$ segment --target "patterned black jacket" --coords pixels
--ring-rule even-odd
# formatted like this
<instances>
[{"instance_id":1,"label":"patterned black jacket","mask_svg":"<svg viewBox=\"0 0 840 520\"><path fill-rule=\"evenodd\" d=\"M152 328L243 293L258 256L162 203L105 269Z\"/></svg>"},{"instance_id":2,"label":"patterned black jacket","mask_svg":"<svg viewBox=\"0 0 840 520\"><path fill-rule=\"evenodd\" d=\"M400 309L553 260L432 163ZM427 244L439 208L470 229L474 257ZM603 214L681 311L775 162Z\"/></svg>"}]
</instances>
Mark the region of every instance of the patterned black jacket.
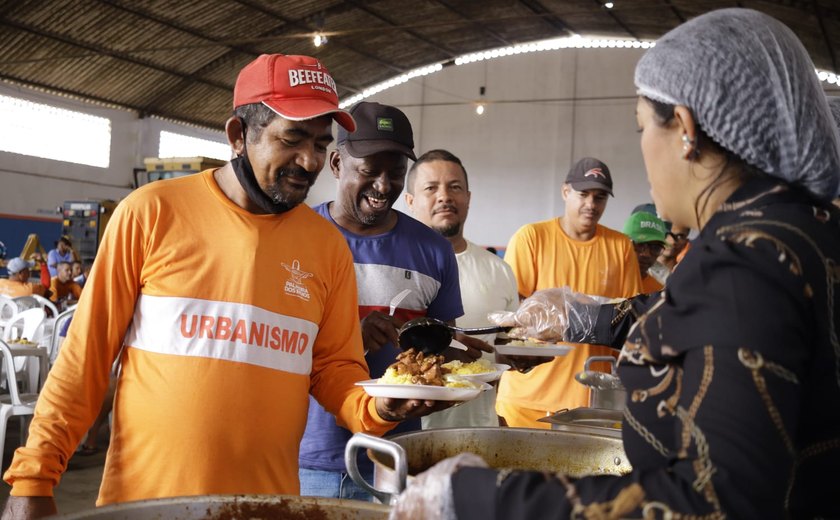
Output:
<instances>
[{"instance_id":1,"label":"patterned black jacket","mask_svg":"<svg viewBox=\"0 0 840 520\"><path fill-rule=\"evenodd\" d=\"M708 519L840 518L840 304L840 212L831 206L814 202L804 193L772 180L754 180L741 187L708 222L661 293L601 308L598 330L578 339L621 347L619 374L629 394L623 425L624 446L634 471L622 477L596 476L575 480L542 473L463 469L452 478L458 518L485 520L507 518L639 518Z\"/></svg>"}]
</instances>

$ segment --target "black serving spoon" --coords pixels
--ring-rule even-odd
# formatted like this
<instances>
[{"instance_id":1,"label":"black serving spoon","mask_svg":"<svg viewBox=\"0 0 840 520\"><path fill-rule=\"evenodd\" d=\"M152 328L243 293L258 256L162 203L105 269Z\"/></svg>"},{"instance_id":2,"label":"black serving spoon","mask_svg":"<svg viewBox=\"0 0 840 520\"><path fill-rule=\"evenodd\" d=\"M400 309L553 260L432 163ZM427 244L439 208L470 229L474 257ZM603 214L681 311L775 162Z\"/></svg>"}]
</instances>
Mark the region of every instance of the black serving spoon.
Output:
<instances>
[{"instance_id":1,"label":"black serving spoon","mask_svg":"<svg viewBox=\"0 0 840 520\"><path fill-rule=\"evenodd\" d=\"M460 332L467 335L477 335L503 332L507 332L513 327L507 326L496 326L477 328L465 328L449 325L438 319L426 317L419 317L405 322L398 332L400 349L406 350L413 348L426 354L441 354L452 342L455 332Z\"/></svg>"}]
</instances>

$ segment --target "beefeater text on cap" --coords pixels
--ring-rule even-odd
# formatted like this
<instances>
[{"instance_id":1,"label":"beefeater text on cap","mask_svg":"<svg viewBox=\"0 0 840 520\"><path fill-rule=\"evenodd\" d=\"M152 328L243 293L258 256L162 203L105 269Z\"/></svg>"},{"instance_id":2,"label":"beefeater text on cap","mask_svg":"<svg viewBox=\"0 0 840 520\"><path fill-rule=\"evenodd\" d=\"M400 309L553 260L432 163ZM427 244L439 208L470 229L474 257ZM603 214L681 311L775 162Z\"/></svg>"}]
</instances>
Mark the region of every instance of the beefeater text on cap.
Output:
<instances>
[{"instance_id":1,"label":"beefeater text on cap","mask_svg":"<svg viewBox=\"0 0 840 520\"><path fill-rule=\"evenodd\" d=\"M312 88L324 89L318 85L323 85L329 87L337 96L337 87L332 77L328 74L323 72L303 69L288 69L290 87L294 87L299 85L312 84Z\"/></svg>"}]
</instances>

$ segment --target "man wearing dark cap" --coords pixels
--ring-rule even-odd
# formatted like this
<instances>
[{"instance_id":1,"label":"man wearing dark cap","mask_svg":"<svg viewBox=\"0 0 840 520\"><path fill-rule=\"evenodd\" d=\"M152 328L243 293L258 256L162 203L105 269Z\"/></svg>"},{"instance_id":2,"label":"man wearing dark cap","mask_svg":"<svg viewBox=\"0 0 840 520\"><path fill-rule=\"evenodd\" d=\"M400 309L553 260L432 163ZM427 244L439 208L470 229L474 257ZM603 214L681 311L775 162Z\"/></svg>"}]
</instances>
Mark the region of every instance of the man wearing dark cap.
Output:
<instances>
[{"instance_id":1,"label":"man wearing dark cap","mask_svg":"<svg viewBox=\"0 0 840 520\"><path fill-rule=\"evenodd\" d=\"M354 133L339 129L336 150L330 153L329 165L338 182L336 199L313 208L342 233L352 251L359 293L358 314L361 321L362 336L371 378L380 378L401 351L396 347L398 326L410 318L427 316L451 323L463 314L459 285L457 264L452 247L446 239L416 220L391 207L401 195L407 172L408 159L415 160L412 128L406 115L397 108L377 103L361 102L349 109L358 127ZM355 485L345 471L344 448L352 433L338 424L332 414L313 401L310 406L308 420L300 451L301 494L340 498L369 499L369 495ZM420 430L420 419L402 422L393 432ZM360 471L372 482L372 464L363 454L359 461ZM406 288L411 291L397 306L393 315L389 315L390 300ZM478 357L480 352L472 351L470 360Z\"/></svg>"},{"instance_id":2,"label":"man wearing dark cap","mask_svg":"<svg viewBox=\"0 0 840 520\"><path fill-rule=\"evenodd\" d=\"M567 286L576 292L613 298L634 296L642 291L638 262L630 240L621 233L598 224L613 190L611 174L606 164L595 158L583 158L572 167L562 188L565 209L562 217L523 226L512 236L504 258L511 266L516 277L520 296L525 299L538 290ZM497 395L496 411L509 426L549 428L550 424L536 421L558 410L588 406L588 388L576 382L573 375L582 370L587 357L598 355L613 355L609 348L592 345L576 345L571 354L525 370L506 372L501 379ZM607 364L597 367L597 363L592 365L596 369L605 369Z\"/></svg>"},{"instance_id":3,"label":"man wearing dark cap","mask_svg":"<svg viewBox=\"0 0 840 520\"><path fill-rule=\"evenodd\" d=\"M422 401L372 399L355 383L369 378L361 344L353 259L341 233L302 203L325 161L334 119L348 132L356 129L352 115L339 109L334 82L320 61L306 56L262 55L239 72L234 92L234 112L225 130L236 159L220 168L144 186L121 201L110 221L58 361L42 391L26 447L18 450L4 479L13 486L5 511L11 516L26 518L56 511L51 494L80 439L96 417L108 385L110 368L119 355L121 367L117 384L112 435L97 504L176 496L218 494L298 494L297 456L311 394L351 430L382 434L395 425L394 421L430 413L444 405Z\"/></svg>"}]
</instances>

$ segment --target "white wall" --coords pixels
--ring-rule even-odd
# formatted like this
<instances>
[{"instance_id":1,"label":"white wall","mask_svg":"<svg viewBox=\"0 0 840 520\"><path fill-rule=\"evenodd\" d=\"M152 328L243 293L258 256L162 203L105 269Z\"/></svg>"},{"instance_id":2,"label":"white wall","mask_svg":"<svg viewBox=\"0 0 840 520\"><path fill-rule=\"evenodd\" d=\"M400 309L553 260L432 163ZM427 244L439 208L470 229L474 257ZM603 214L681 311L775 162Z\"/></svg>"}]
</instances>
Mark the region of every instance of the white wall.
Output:
<instances>
[{"instance_id":1,"label":"white wall","mask_svg":"<svg viewBox=\"0 0 840 520\"><path fill-rule=\"evenodd\" d=\"M589 155L601 159L610 167L614 180L615 199L611 199L601 223L619 229L634 206L650 200L639 146L634 114L636 99L632 78L635 64L643 51L634 49L581 49L548 51L448 67L440 72L378 94L368 100L397 105L406 112L414 128L417 154L436 148L445 148L460 157L468 170L472 201L465 235L479 244L505 246L511 234L523 224L561 215L564 207L560 189L570 166L579 158ZM311 203L334 198L335 182L331 174L325 170L312 192ZM481 85L486 87L487 110L481 117L476 114L472 102L478 99Z\"/></svg>"},{"instance_id":2,"label":"white wall","mask_svg":"<svg viewBox=\"0 0 840 520\"><path fill-rule=\"evenodd\" d=\"M0 94L21 98L111 119L111 140L110 163L106 169L4 152L0 151L0 214L34 217L58 217L55 210L66 200L105 199L119 200L130 192L134 181L133 168L144 168L143 158L157 156L160 130L166 130L200 138L224 141L223 132L181 125L154 118L139 119L135 112L104 107L63 97L59 97L22 87L0 83ZM43 147L50 147L50 142L42 142Z\"/></svg>"}]
</instances>

